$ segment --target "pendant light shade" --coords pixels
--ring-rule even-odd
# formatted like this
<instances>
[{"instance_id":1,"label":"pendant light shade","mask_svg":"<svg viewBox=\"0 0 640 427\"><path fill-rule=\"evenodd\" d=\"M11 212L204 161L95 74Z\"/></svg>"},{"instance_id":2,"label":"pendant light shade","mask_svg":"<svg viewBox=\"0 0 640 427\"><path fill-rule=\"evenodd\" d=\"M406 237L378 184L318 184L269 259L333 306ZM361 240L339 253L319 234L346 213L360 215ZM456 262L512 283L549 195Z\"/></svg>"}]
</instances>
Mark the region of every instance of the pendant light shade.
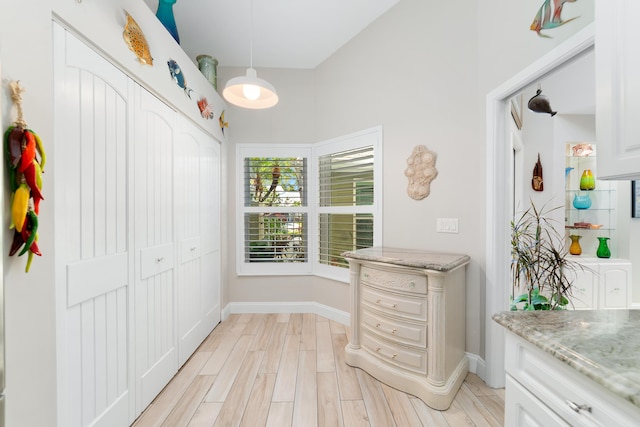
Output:
<instances>
[{"instance_id":1,"label":"pendant light shade","mask_svg":"<svg viewBox=\"0 0 640 427\"><path fill-rule=\"evenodd\" d=\"M245 76L237 77L231 79L227 82L223 91L223 97L229 102L239 107L253 109L262 109L272 107L278 103L278 96L273 86L266 81L257 77L256 69L248 68Z\"/></svg>"},{"instance_id":2,"label":"pendant light shade","mask_svg":"<svg viewBox=\"0 0 640 427\"><path fill-rule=\"evenodd\" d=\"M250 0L250 67L247 69L246 76L236 77L231 79L227 82L223 91L223 97L230 103L243 108L254 109L262 109L271 107L277 104L279 100L274 87L266 81L257 77L256 71L253 67L252 57L253 49L253 1Z\"/></svg>"}]
</instances>

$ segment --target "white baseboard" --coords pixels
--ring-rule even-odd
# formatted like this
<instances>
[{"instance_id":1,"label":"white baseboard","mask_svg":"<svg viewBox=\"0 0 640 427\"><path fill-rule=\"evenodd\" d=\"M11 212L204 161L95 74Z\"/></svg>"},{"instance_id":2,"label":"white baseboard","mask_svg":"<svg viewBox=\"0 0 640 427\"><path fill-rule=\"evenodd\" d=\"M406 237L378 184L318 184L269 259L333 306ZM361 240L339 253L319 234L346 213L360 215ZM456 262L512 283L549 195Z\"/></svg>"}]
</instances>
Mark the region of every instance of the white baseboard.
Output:
<instances>
[{"instance_id":1,"label":"white baseboard","mask_svg":"<svg viewBox=\"0 0 640 427\"><path fill-rule=\"evenodd\" d=\"M477 375L484 381L485 379L485 366L486 368L485 362L482 358L477 355L470 353L466 352L465 355L469 362L469 371Z\"/></svg>"},{"instance_id":2,"label":"white baseboard","mask_svg":"<svg viewBox=\"0 0 640 427\"><path fill-rule=\"evenodd\" d=\"M349 325L350 319L350 314L346 312L315 302L230 302L222 311L222 320L226 319L230 314L239 313L310 313L317 314L345 325Z\"/></svg>"}]
</instances>

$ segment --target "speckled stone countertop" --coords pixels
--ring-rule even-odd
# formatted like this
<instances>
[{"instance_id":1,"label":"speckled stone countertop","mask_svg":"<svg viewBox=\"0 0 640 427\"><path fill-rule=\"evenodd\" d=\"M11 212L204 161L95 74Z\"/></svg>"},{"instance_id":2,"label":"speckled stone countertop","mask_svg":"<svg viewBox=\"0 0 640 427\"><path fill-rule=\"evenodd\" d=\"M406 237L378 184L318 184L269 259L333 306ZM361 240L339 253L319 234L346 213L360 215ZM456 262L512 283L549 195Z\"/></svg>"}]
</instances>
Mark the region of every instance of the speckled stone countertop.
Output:
<instances>
[{"instance_id":1,"label":"speckled stone countertop","mask_svg":"<svg viewBox=\"0 0 640 427\"><path fill-rule=\"evenodd\" d=\"M468 255L435 252L418 250L383 247L374 247L354 251L350 251L342 253L344 257L369 261L381 262L411 267L428 269L445 272L468 263L470 259Z\"/></svg>"},{"instance_id":2,"label":"speckled stone countertop","mask_svg":"<svg viewBox=\"0 0 640 427\"><path fill-rule=\"evenodd\" d=\"M496 322L595 381L614 393L640 407L640 310L588 310L586 311L504 312L495 314L493 318Z\"/></svg>"}]
</instances>

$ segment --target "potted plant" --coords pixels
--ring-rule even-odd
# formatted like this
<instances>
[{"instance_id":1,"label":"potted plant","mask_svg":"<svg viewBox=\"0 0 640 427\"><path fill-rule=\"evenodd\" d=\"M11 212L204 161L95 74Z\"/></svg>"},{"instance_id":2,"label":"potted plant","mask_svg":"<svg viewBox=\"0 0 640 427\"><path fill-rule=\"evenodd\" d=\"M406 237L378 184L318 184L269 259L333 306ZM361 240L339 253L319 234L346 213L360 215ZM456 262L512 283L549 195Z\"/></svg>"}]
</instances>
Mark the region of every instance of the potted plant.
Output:
<instances>
[{"instance_id":1,"label":"potted plant","mask_svg":"<svg viewBox=\"0 0 640 427\"><path fill-rule=\"evenodd\" d=\"M530 207L521 214L521 216L511 222L511 271L512 283L511 310L554 310L565 309L569 303L574 275L568 275L569 272L585 268L580 264L569 259L564 236L559 233L553 223L553 219L548 216L553 211L565 208L561 206L547 210L545 205L539 210L532 202Z\"/></svg>"}]
</instances>

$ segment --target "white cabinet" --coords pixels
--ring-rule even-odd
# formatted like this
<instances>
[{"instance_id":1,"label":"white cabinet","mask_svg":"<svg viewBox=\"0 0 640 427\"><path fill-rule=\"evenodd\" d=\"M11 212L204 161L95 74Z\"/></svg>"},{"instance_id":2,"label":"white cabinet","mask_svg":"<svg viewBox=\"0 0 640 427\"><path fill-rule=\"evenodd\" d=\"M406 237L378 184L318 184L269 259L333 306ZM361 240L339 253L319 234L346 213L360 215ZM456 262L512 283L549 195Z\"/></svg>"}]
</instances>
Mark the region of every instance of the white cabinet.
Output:
<instances>
[{"instance_id":1,"label":"white cabinet","mask_svg":"<svg viewBox=\"0 0 640 427\"><path fill-rule=\"evenodd\" d=\"M573 284L573 294L571 300L575 309L626 309L631 307L631 300L632 285L631 281L632 265L630 261L621 259L610 259L586 258L576 260L584 267L568 274L575 277Z\"/></svg>"},{"instance_id":2,"label":"white cabinet","mask_svg":"<svg viewBox=\"0 0 640 427\"><path fill-rule=\"evenodd\" d=\"M596 41L596 128L598 148L598 170L600 179L640 179L640 97L640 52L637 48L637 42L640 38L640 27L637 23L640 16L640 2L633 0L614 0L595 3Z\"/></svg>"},{"instance_id":3,"label":"white cabinet","mask_svg":"<svg viewBox=\"0 0 640 427\"><path fill-rule=\"evenodd\" d=\"M373 259L366 254L360 259L360 250L345 254L350 266L352 294L351 318L352 336L345 350L345 361L352 366L359 367L386 384L416 396L435 409L444 410L449 407L468 371L468 362L465 356L465 319L464 308L465 294L465 266L468 261L466 256L450 256L451 265L439 271L420 266L420 262L398 260L389 263ZM425 259L438 259L439 254L427 253ZM404 253L414 257L420 257L418 251ZM403 254L401 249L390 249L396 254Z\"/></svg>"},{"instance_id":4,"label":"white cabinet","mask_svg":"<svg viewBox=\"0 0 640 427\"><path fill-rule=\"evenodd\" d=\"M511 375L507 374L505 381L505 388L508 393L505 397L505 426L522 427L568 427L570 426L534 395L516 381Z\"/></svg>"},{"instance_id":5,"label":"white cabinet","mask_svg":"<svg viewBox=\"0 0 640 427\"><path fill-rule=\"evenodd\" d=\"M176 373L181 365L220 320L220 292L219 193L220 167L219 142L148 92L70 33L54 24L54 68L56 124L54 159L56 267L59 426L128 426Z\"/></svg>"},{"instance_id":6,"label":"white cabinet","mask_svg":"<svg viewBox=\"0 0 640 427\"><path fill-rule=\"evenodd\" d=\"M604 427L615 426L629 426L638 425L640 408L621 398L594 381L579 373L568 365L511 332L506 332L506 348L505 367L507 374L505 392L505 426L515 427L528 426L600 426Z\"/></svg>"}]
</instances>

